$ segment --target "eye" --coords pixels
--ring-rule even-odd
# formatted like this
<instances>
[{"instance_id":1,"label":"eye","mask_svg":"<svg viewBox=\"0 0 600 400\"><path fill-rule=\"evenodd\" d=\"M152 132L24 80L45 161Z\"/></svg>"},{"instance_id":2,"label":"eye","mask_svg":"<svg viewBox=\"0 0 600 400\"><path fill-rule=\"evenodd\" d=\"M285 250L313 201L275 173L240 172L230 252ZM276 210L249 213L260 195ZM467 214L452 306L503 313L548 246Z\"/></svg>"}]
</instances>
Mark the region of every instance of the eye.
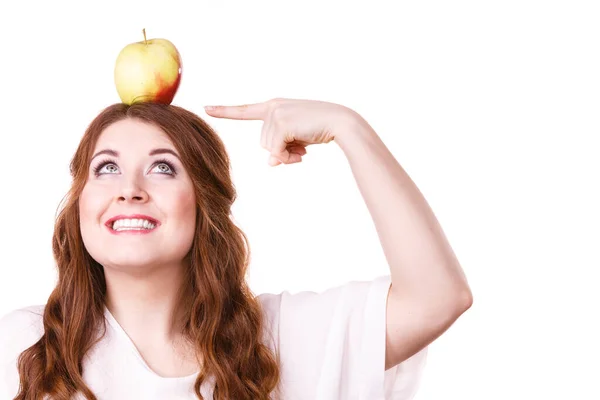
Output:
<instances>
[{"instance_id":1,"label":"eye","mask_svg":"<svg viewBox=\"0 0 600 400\"><path fill-rule=\"evenodd\" d=\"M159 174L176 175L176 171L173 165L167 160L158 160L155 164L153 171L157 171Z\"/></svg>"},{"instance_id":2,"label":"eye","mask_svg":"<svg viewBox=\"0 0 600 400\"><path fill-rule=\"evenodd\" d=\"M110 160L105 160L101 162L95 167L94 168L94 174L97 176L103 174L111 174L118 173L118 168L115 163Z\"/></svg>"}]
</instances>

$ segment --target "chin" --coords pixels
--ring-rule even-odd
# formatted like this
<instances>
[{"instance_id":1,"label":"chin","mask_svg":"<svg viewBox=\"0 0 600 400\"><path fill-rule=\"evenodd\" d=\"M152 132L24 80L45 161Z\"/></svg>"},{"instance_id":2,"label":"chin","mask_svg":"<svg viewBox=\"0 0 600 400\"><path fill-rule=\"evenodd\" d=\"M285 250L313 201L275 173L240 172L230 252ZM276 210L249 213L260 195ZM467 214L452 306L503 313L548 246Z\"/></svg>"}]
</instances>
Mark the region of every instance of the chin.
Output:
<instances>
[{"instance_id":1,"label":"chin","mask_svg":"<svg viewBox=\"0 0 600 400\"><path fill-rule=\"evenodd\" d=\"M174 260L161 257L153 257L149 254L142 256L137 252L130 252L133 254L113 255L102 264L106 267L122 271L147 270L152 270L162 266L178 264L178 262Z\"/></svg>"},{"instance_id":2,"label":"chin","mask_svg":"<svg viewBox=\"0 0 600 400\"><path fill-rule=\"evenodd\" d=\"M193 237L188 238L172 237L168 241L163 237L151 239L144 235L137 236L115 237L111 234L109 238L94 236L88 237L84 236L84 244L91 257L106 269L116 272L139 274L144 272L148 272L162 268L166 266L182 265L184 259L189 251ZM187 247L182 245L183 239L188 239L190 243Z\"/></svg>"}]
</instances>

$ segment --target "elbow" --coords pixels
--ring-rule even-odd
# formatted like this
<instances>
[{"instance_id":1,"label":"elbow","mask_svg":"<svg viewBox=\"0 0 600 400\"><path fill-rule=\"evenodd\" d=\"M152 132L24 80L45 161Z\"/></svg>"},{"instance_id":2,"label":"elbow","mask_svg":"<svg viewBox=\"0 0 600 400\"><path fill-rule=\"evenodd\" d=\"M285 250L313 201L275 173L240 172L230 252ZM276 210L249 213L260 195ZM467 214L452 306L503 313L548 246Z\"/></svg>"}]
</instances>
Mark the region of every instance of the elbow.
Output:
<instances>
[{"instance_id":1,"label":"elbow","mask_svg":"<svg viewBox=\"0 0 600 400\"><path fill-rule=\"evenodd\" d=\"M448 288L439 292L445 294L441 297L437 297L440 301L435 308L443 315L442 319L448 318L454 321L460 317L464 313L471 308L473 301L473 295L468 285L460 285L460 287Z\"/></svg>"},{"instance_id":2,"label":"elbow","mask_svg":"<svg viewBox=\"0 0 600 400\"><path fill-rule=\"evenodd\" d=\"M451 296L448 296L444 304L440 304L437 309L436 319L438 319L446 329L460 318L466 311L470 309L473 303L473 296L470 290L467 289L456 292Z\"/></svg>"},{"instance_id":3,"label":"elbow","mask_svg":"<svg viewBox=\"0 0 600 400\"><path fill-rule=\"evenodd\" d=\"M455 302L457 311L460 315L470 309L473 303L473 296L472 292L468 286L459 291L457 295L455 295Z\"/></svg>"}]
</instances>

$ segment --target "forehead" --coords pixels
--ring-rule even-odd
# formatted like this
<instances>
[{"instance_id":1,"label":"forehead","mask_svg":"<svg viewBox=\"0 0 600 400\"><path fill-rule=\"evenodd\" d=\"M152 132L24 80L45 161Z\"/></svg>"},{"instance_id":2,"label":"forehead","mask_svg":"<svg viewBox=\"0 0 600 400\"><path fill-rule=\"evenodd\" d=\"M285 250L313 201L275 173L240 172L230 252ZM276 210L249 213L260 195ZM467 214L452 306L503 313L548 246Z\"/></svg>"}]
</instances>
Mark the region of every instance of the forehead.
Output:
<instances>
[{"instance_id":1,"label":"forehead","mask_svg":"<svg viewBox=\"0 0 600 400\"><path fill-rule=\"evenodd\" d=\"M139 120L128 118L114 123L108 126L101 134L96 143L95 150L96 151L108 148L116 150L137 150L144 151L157 147L170 148L174 148L173 144L165 132L156 126Z\"/></svg>"}]
</instances>

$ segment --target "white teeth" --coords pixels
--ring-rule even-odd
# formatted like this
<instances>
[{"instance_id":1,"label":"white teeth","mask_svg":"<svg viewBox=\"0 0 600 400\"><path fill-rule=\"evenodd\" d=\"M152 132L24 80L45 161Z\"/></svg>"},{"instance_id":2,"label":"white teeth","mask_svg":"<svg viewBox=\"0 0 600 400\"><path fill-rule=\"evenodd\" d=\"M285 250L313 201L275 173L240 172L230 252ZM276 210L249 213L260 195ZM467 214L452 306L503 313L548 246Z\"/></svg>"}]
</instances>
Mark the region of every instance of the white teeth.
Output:
<instances>
[{"instance_id":1,"label":"white teeth","mask_svg":"<svg viewBox=\"0 0 600 400\"><path fill-rule=\"evenodd\" d=\"M147 220L141 219L119 219L121 220L116 220L113 224L112 228L117 231L130 230L137 230L146 229L150 230L155 228L157 226L151 222Z\"/></svg>"}]
</instances>

